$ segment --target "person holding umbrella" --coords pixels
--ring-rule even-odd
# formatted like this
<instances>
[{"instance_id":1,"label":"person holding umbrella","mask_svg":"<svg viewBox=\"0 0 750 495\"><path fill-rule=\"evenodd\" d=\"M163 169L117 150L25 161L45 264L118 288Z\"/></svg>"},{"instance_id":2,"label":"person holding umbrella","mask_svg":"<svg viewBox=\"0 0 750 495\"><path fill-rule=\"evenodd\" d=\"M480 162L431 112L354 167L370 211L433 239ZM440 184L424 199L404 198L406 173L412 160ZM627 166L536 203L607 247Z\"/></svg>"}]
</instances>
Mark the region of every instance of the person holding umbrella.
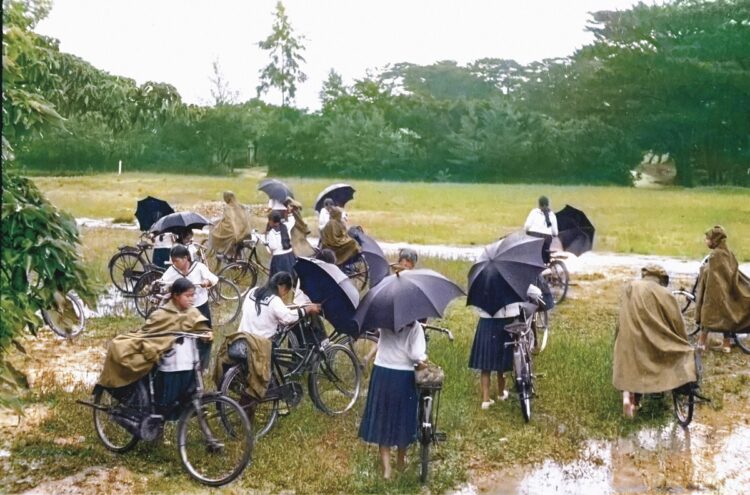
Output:
<instances>
[{"instance_id":1,"label":"person holding umbrella","mask_svg":"<svg viewBox=\"0 0 750 495\"><path fill-rule=\"evenodd\" d=\"M553 237L558 236L558 227L555 213L551 211L549 200L546 196L540 196L538 200L538 208L532 209L528 216L524 225L524 229L528 235L543 238L544 242L542 249L542 257L545 264L549 263L550 259L550 247Z\"/></svg>"}]
</instances>

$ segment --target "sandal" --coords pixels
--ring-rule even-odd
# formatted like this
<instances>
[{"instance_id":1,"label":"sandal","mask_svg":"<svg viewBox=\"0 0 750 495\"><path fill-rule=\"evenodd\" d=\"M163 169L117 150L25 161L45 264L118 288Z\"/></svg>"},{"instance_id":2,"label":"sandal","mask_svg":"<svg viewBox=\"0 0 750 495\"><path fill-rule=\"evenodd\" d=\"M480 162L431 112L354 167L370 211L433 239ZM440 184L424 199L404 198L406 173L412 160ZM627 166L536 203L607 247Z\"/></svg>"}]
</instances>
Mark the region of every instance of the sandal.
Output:
<instances>
[{"instance_id":1,"label":"sandal","mask_svg":"<svg viewBox=\"0 0 750 495\"><path fill-rule=\"evenodd\" d=\"M500 401L504 401L508 399L509 395L509 394L508 390L504 390L501 396L500 394L497 398Z\"/></svg>"},{"instance_id":2,"label":"sandal","mask_svg":"<svg viewBox=\"0 0 750 495\"><path fill-rule=\"evenodd\" d=\"M495 403L495 401L491 399L490 399L487 401L482 402L481 407L482 410L486 410L490 408L489 407Z\"/></svg>"}]
</instances>

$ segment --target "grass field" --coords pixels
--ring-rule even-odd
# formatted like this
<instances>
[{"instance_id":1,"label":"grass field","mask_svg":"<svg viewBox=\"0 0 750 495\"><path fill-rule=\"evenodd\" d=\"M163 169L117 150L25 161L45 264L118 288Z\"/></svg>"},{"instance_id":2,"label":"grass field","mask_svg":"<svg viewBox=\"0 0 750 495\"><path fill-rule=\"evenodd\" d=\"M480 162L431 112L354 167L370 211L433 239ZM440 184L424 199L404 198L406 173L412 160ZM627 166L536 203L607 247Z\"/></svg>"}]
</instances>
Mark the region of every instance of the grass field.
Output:
<instances>
[{"instance_id":1,"label":"grass field","mask_svg":"<svg viewBox=\"0 0 750 495\"><path fill-rule=\"evenodd\" d=\"M595 250L629 253L653 254L699 258L707 252L702 240L704 230L715 224L722 224L729 232L729 244L741 261L750 260L750 188L643 189L616 187L527 185L415 183L363 181L350 180L357 190L354 200L347 205L351 223L361 225L378 240L430 244L479 245L488 243L521 226L540 194L548 195L555 211L568 203L585 211L597 228ZM232 177L209 177L156 174L110 174L73 177L34 177L35 181L53 203L78 217L132 219L136 201L150 194L165 199L178 209L188 209L203 202L220 201L223 190L233 190L244 204L260 204L268 201L264 194L256 190L258 181L266 176L263 169L252 169ZM297 197L306 207L304 214L314 226L314 214L311 207L318 193L336 180L285 178Z\"/></svg>"}]
</instances>

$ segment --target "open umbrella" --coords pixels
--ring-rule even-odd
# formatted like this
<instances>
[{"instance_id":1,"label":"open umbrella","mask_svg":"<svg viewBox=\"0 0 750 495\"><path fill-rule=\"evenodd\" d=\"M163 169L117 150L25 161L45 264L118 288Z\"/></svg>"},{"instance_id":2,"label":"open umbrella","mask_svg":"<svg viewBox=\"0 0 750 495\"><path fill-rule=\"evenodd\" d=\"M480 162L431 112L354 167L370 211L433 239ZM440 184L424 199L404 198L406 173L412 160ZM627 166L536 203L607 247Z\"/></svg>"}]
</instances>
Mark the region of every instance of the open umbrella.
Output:
<instances>
[{"instance_id":1,"label":"open umbrella","mask_svg":"<svg viewBox=\"0 0 750 495\"><path fill-rule=\"evenodd\" d=\"M283 182L276 179L265 179L259 183L258 190L262 191L268 195L272 199L282 203L289 197L294 198L294 195L289 187Z\"/></svg>"},{"instance_id":2,"label":"open umbrella","mask_svg":"<svg viewBox=\"0 0 750 495\"><path fill-rule=\"evenodd\" d=\"M367 263L370 283L370 287L374 287L384 278L390 274L390 265L382 249L374 239L365 234L363 230L359 227L353 227L348 230L349 235L357 241L361 248L361 253Z\"/></svg>"},{"instance_id":3,"label":"open umbrella","mask_svg":"<svg viewBox=\"0 0 750 495\"><path fill-rule=\"evenodd\" d=\"M558 228L558 234L564 250L579 256L592 248L595 231L594 226L583 212L571 206L566 204L564 208L556 213Z\"/></svg>"},{"instance_id":4,"label":"open umbrella","mask_svg":"<svg viewBox=\"0 0 750 495\"><path fill-rule=\"evenodd\" d=\"M170 231L181 230L199 229L210 224L210 221L200 214L193 212L175 212L161 218L151 226L150 231L157 234Z\"/></svg>"},{"instance_id":5,"label":"open umbrella","mask_svg":"<svg viewBox=\"0 0 750 495\"><path fill-rule=\"evenodd\" d=\"M138 221L141 231L148 231L154 223L160 218L171 213L174 213L174 209L165 201L160 199L149 196L138 201L135 215Z\"/></svg>"},{"instance_id":6,"label":"open umbrella","mask_svg":"<svg viewBox=\"0 0 750 495\"><path fill-rule=\"evenodd\" d=\"M467 305L473 305L492 315L505 305L526 300L527 287L536 280L537 276L545 267L541 255L543 239L529 236L524 233L514 233L497 242L485 247L475 264L471 267L468 277L468 290Z\"/></svg>"},{"instance_id":7,"label":"open umbrella","mask_svg":"<svg viewBox=\"0 0 750 495\"><path fill-rule=\"evenodd\" d=\"M354 313L360 301L358 292L351 280L335 265L315 259L302 257L297 259L294 269L300 280L301 288L312 302L321 304L323 311L323 315L338 331L356 336L358 332L353 320Z\"/></svg>"},{"instance_id":8,"label":"open umbrella","mask_svg":"<svg viewBox=\"0 0 750 495\"><path fill-rule=\"evenodd\" d=\"M325 188L318 196L315 203L315 210L319 212L323 208L323 204L326 198L331 198L337 206L343 206L353 198L355 190L352 186L344 183L337 183L339 184L334 184Z\"/></svg>"},{"instance_id":9,"label":"open umbrella","mask_svg":"<svg viewBox=\"0 0 750 495\"><path fill-rule=\"evenodd\" d=\"M364 331L379 328L397 330L416 320L432 317L441 317L449 302L465 293L455 283L435 271L426 269L417 269L404 271L386 277L376 286L370 289L355 312L354 319L358 324L360 331Z\"/></svg>"}]
</instances>

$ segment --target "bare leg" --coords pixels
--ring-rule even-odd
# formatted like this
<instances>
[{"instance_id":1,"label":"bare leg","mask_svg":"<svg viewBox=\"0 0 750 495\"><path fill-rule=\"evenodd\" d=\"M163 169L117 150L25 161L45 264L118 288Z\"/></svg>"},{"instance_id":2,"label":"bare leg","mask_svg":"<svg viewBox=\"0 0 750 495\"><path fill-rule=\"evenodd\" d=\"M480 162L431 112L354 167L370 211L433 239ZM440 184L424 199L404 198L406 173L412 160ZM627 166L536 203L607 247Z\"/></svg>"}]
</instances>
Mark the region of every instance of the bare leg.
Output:
<instances>
[{"instance_id":1,"label":"bare leg","mask_svg":"<svg viewBox=\"0 0 750 495\"><path fill-rule=\"evenodd\" d=\"M700 349L704 349L705 348L708 335L708 331L702 330L701 329L698 341L698 345Z\"/></svg>"},{"instance_id":2,"label":"bare leg","mask_svg":"<svg viewBox=\"0 0 750 495\"><path fill-rule=\"evenodd\" d=\"M391 479L390 454L390 447L381 445L379 448L382 466L383 468L383 475L385 479Z\"/></svg>"},{"instance_id":3,"label":"bare leg","mask_svg":"<svg viewBox=\"0 0 750 495\"><path fill-rule=\"evenodd\" d=\"M725 336L723 342L723 348L726 349L731 349L731 345L732 343L730 338Z\"/></svg>"},{"instance_id":4,"label":"bare leg","mask_svg":"<svg viewBox=\"0 0 750 495\"><path fill-rule=\"evenodd\" d=\"M498 398L502 399L504 395L505 389L505 382L504 373L502 372L498 372L497 374L498 394Z\"/></svg>"},{"instance_id":5,"label":"bare leg","mask_svg":"<svg viewBox=\"0 0 750 495\"><path fill-rule=\"evenodd\" d=\"M397 468L399 471L403 471L405 467L405 462L406 448L402 448L400 446L397 450Z\"/></svg>"},{"instance_id":6,"label":"bare leg","mask_svg":"<svg viewBox=\"0 0 750 495\"><path fill-rule=\"evenodd\" d=\"M625 417L629 418L633 418L635 409L635 399L634 395L627 391L623 391L623 413Z\"/></svg>"},{"instance_id":7,"label":"bare leg","mask_svg":"<svg viewBox=\"0 0 750 495\"><path fill-rule=\"evenodd\" d=\"M490 399L489 395L491 371L481 371L481 376L480 380L482 396L482 402L488 402Z\"/></svg>"}]
</instances>

